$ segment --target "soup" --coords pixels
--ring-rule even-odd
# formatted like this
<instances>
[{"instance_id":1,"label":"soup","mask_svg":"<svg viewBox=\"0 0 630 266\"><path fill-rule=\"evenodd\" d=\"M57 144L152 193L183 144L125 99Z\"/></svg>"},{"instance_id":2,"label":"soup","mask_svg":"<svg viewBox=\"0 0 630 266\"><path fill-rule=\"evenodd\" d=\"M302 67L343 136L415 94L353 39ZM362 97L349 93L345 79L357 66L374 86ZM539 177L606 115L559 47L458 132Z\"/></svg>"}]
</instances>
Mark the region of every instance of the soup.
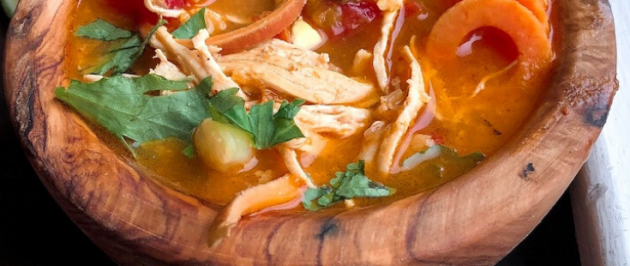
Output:
<instances>
[{"instance_id":1,"label":"soup","mask_svg":"<svg viewBox=\"0 0 630 266\"><path fill-rule=\"evenodd\" d=\"M542 93L553 60L551 6L546 0L481 0L445 1L413 0L347 1L325 0L246 1L142 0L118 1L94 0L80 2L70 29L66 65L70 86L55 90L57 98L82 114L101 138L115 150L154 173L159 182L221 208L212 228L214 245L245 215L262 211L297 208L312 212L327 208L356 208L391 201L436 187L467 172L506 144L524 124Z\"/></svg>"}]
</instances>

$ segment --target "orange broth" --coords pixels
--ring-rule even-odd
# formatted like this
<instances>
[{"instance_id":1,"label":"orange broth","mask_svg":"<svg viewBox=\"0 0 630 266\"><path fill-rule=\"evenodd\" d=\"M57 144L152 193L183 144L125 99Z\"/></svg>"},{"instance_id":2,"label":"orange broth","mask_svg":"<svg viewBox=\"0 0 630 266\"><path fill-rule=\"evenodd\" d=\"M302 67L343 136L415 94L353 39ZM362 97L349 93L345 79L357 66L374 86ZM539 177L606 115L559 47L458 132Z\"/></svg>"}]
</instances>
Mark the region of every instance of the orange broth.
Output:
<instances>
[{"instance_id":1,"label":"orange broth","mask_svg":"<svg viewBox=\"0 0 630 266\"><path fill-rule=\"evenodd\" d=\"M501 75L489 80L482 91L473 97L474 91L484 77L508 67L517 57L518 53L511 39L498 30L482 28L472 33L460 48L461 56L456 62L446 65L426 60L424 45L434 23L448 7L441 1L419 0L424 8L420 14L399 19L395 30L397 34L389 60L392 78L399 78L404 85L408 75L409 64L404 58L400 48L409 44L413 35L416 39L414 48L422 65L425 79L435 98L437 109L427 125L418 129L417 133L431 136L439 143L455 149L461 156L479 151L489 157L508 142L521 128L535 107L538 100L545 89L546 73L527 80L517 73L516 67L508 69ZM281 157L275 150L257 151L258 164L249 171L241 172L237 169L222 173L209 169L198 159L188 159L182 152L187 144L173 139L144 143L138 150L136 159L138 163L156 173L160 181L189 195L218 204L226 204L240 191L283 175L287 172ZM318 185L326 184L339 171L345 170L346 165L354 162L362 146L362 133L345 139L329 139L326 147L317 158L304 168ZM397 193L392 197L356 201L360 206L405 197L442 184L456 178L461 169L447 169L443 179L423 176L422 167L392 175L382 175L367 165L367 174L371 179L397 189ZM356 52L360 49L372 50L379 36L381 19L377 19L340 38L332 38L316 51L330 54L331 62L345 71L349 71ZM81 1L71 28L72 32L96 19L101 18L125 29L134 30L138 29L138 21L108 5L106 0ZM68 41L66 66L69 78L80 79L83 71L91 66L103 49L98 42L79 38L71 34ZM251 1L220 0L207 7L219 13L228 12L237 8L248 16L273 9L273 1L261 1L257 6ZM148 48L142 60L132 68L138 73L144 73L157 62L151 58L155 51ZM116 150L125 156L129 156L120 143L103 130L95 126L97 132ZM364 77L376 84L374 71L367 71ZM426 116L430 111L424 108L420 112ZM303 163L310 159L300 155ZM403 159L412 154L407 152Z\"/></svg>"}]
</instances>

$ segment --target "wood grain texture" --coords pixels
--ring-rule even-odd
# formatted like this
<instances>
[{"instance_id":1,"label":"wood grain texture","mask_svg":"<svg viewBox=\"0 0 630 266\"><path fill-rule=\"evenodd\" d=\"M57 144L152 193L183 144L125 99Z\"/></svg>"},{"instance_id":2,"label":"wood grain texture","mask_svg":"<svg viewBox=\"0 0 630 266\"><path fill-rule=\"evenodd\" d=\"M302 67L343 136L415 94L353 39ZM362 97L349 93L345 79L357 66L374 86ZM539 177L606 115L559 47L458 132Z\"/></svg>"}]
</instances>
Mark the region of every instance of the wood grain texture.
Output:
<instances>
[{"instance_id":1,"label":"wood grain texture","mask_svg":"<svg viewBox=\"0 0 630 266\"><path fill-rule=\"evenodd\" d=\"M618 74L620 89L613 104L608 121L600 137L593 147L590 158L580 172L571 188L572 203L575 215L576 236L580 250L580 258L584 265L601 266L619 266L630 265L630 181L628 177L630 172L630 138L628 138L630 113L630 59L630 52L627 48L630 44L630 2L622 0L611 0L615 23L617 40L619 69Z\"/></svg>"},{"instance_id":2,"label":"wood grain texture","mask_svg":"<svg viewBox=\"0 0 630 266\"><path fill-rule=\"evenodd\" d=\"M64 50L69 17L78 0L22 0L9 29L5 64L6 96L15 127L34 167L45 185L61 206L87 235L120 265L396 265L491 265L505 255L536 226L565 190L586 159L591 146L604 124L616 89L614 31L608 2L592 0L557 0L560 19L559 31L562 35L555 72L544 100L524 129L511 143L471 172L436 189L385 205L347 211L296 212L287 210L244 218L233 231L234 235L212 250L206 244L207 228L217 212L204 203L154 182L150 175L133 162L117 156L97 138L74 112L53 99L53 89L64 82Z\"/></svg>"}]
</instances>

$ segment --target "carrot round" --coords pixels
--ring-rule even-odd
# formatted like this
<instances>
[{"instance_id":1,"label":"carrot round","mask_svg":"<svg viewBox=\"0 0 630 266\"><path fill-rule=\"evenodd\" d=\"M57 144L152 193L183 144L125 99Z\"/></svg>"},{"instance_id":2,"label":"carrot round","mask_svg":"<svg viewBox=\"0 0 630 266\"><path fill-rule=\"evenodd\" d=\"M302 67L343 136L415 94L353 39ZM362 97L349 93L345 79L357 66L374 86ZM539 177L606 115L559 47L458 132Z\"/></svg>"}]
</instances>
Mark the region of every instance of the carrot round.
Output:
<instances>
[{"instance_id":1,"label":"carrot round","mask_svg":"<svg viewBox=\"0 0 630 266\"><path fill-rule=\"evenodd\" d=\"M531 11L536 17L543 25L547 30L549 21L547 14L547 1L545 0L517 0L519 3Z\"/></svg>"},{"instance_id":2,"label":"carrot round","mask_svg":"<svg viewBox=\"0 0 630 266\"><path fill-rule=\"evenodd\" d=\"M548 4L547 0L515 0L532 12L544 27L548 30L549 28L549 19L547 14L547 10ZM462 1L460 0L448 0L454 4Z\"/></svg>"},{"instance_id":3,"label":"carrot round","mask_svg":"<svg viewBox=\"0 0 630 266\"><path fill-rule=\"evenodd\" d=\"M260 20L243 28L238 29L231 32L210 37L206 42L209 45L213 45L222 48L222 54L229 54L239 52L268 40L277 35L290 26L299 16L306 3L306 0L286 0L274 11ZM177 40L183 45L192 48L192 44L190 40Z\"/></svg>"},{"instance_id":4,"label":"carrot round","mask_svg":"<svg viewBox=\"0 0 630 266\"><path fill-rule=\"evenodd\" d=\"M552 51L546 28L540 23L534 14L518 2L511 0L464 0L446 11L438 20L432 30L427 43L427 53L435 64L439 64L441 60L451 60L456 58L456 51L458 47L471 32L482 27L494 27L507 33L513 40L519 52L519 59L523 65L529 68L545 68L550 64L552 57Z\"/></svg>"}]
</instances>

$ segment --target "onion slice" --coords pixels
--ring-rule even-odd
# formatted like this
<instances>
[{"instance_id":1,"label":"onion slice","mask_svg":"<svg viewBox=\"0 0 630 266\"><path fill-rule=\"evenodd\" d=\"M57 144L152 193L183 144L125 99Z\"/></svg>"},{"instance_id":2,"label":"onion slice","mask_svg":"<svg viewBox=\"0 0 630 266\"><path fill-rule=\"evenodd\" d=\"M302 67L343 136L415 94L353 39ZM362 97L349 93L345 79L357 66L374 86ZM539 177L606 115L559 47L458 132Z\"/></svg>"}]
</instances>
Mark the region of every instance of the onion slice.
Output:
<instances>
[{"instance_id":1,"label":"onion slice","mask_svg":"<svg viewBox=\"0 0 630 266\"><path fill-rule=\"evenodd\" d=\"M275 10L267 16L252 24L234 31L211 37L205 42L209 45L213 45L222 48L222 54L229 54L239 52L270 39L280 33L291 25L299 16L306 3L306 0L287 0ZM193 48L191 40L177 40L181 44L189 48Z\"/></svg>"}]
</instances>

